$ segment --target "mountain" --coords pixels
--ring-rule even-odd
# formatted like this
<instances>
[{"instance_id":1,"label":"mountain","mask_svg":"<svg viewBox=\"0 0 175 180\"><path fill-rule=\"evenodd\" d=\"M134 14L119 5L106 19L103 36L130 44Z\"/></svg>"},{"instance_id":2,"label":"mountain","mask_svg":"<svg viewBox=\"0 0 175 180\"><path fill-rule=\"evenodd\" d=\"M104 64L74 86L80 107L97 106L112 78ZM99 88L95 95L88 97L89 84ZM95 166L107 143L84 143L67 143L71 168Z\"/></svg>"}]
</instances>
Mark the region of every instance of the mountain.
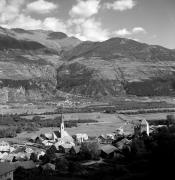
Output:
<instances>
[{"instance_id":1,"label":"mountain","mask_svg":"<svg viewBox=\"0 0 175 180\"><path fill-rule=\"evenodd\" d=\"M57 69L57 88L64 91L79 94L98 96L103 96L110 95L114 96L118 95L129 94L144 96L155 95L174 95L175 85L175 52L160 46L150 45L132 40L121 38L113 38L103 42L84 42L69 51L64 52L62 58L66 62Z\"/></svg>"},{"instance_id":2,"label":"mountain","mask_svg":"<svg viewBox=\"0 0 175 180\"><path fill-rule=\"evenodd\" d=\"M66 33L40 30L8 29L0 28L0 100L8 96L8 101L17 101L40 100L54 99L59 96L66 93L96 97L126 95L150 96L159 95L175 95L175 51L160 46L141 43L130 39L120 38L114 38L101 42L89 42L91 41L82 42L78 39L74 37L70 37L65 34Z\"/></svg>"},{"instance_id":3,"label":"mountain","mask_svg":"<svg viewBox=\"0 0 175 180\"><path fill-rule=\"evenodd\" d=\"M34 30L30 31L21 29L10 29L0 28L0 99L4 99L8 93L8 101L16 101L20 100L24 101L29 100L40 100L54 98L56 94L56 83L57 85L56 76L56 70L57 66L63 62L59 60L60 55L63 51L68 50L72 48L82 42L74 37L69 37L65 34L61 32L44 31L40 30Z\"/></svg>"},{"instance_id":4,"label":"mountain","mask_svg":"<svg viewBox=\"0 0 175 180\"><path fill-rule=\"evenodd\" d=\"M65 33L59 32L48 31L40 30L26 30L17 28L13 29L6 29L1 27L0 30L0 36L5 36L10 38L14 38L18 40L21 40L29 42L32 41L37 42L50 49L53 49L59 53L60 51L65 50L69 50L74 47L81 43L82 42L78 39L74 37L68 37Z\"/></svg>"}]
</instances>

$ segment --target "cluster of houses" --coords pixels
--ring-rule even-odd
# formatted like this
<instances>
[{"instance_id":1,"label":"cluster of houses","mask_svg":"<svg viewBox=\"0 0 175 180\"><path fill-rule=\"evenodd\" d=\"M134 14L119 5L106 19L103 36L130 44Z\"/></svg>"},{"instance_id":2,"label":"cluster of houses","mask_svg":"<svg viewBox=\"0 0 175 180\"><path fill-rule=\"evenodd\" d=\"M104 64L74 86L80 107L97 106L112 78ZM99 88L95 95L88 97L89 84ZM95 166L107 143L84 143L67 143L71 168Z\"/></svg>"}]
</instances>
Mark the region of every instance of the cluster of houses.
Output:
<instances>
[{"instance_id":1,"label":"cluster of houses","mask_svg":"<svg viewBox=\"0 0 175 180\"><path fill-rule=\"evenodd\" d=\"M128 139L125 134L122 128L117 129L114 133L103 135L98 136L100 137L91 138L86 134L77 134L71 137L66 130L65 132L64 125L64 119L63 121L64 116L62 114L62 119L60 125L59 131L54 131L50 133L41 134L38 136L31 137L27 143L22 145L16 144L12 144L12 145L7 142L3 141L0 142L0 179L13 179L13 173L17 167L22 167L28 169L36 167L36 163L33 161L42 161L43 157L47 156L54 159L64 158L66 154L73 155L78 155L81 151L81 144L84 142L92 142L92 141L96 142L100 145L98 150L99 150L101 158L110 158L122 156L121 151L125 146L129 148L132 141L132 139ZM140 126L134 129L136 133L144 131L149 135L148 124L145 120L144 122L140 122ZM55 164L47 163L42 166L43 169L51 168L53 171L55 168Z\"/></svg>"}]
</instances>

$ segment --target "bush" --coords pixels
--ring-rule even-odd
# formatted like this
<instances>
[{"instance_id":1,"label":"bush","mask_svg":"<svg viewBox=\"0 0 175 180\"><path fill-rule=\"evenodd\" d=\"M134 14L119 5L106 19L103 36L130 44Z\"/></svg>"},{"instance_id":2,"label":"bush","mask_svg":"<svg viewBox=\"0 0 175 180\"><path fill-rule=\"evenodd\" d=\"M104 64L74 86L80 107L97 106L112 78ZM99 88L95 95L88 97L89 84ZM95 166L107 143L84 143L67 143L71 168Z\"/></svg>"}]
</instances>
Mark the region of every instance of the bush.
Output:
<instances>
[{"instance_id":1,"label":"bush","mask_svg":"<svg viewBox=\"0 0 175 180\"><path fill-rule=\"evenodd\" d=\"M30 123L32 124L27 124L25 128L24 129L25 131L30 132L34 131L38 131L37 125Z\"/></svg>"},{"instance_id":2,"label":"bush","mask_svg":"<svg viewBox=\"0 0 175 180\"><path fill-rule=\"evenodd\" d=\"M42 119L41 118L40 116L35 116L32 118L32 121L36 122L34 121L38 122Z\"/></svg>"},{"instance_id":3,"label":"bush","mask_svg":"<svg viewBox=\"0 0 175 180\"><path fill-rule=\"evenodd\" d=\"M22 126L18 126L16 130L16 133L21 133L23 130Z\"/></svg>"},{"instance_id":4,"label":"bush","mask_svg":"<svg viewBox=\"0 0 175 180\"><path fill-rule=\"evenodd\" d=\"M12 117L10 116L4 116L0 117L0 124L5 125L9 125L10 124L11 125L15 123Z\"/></svg>"},{"instance_id":5,"label":"bush","mask_svg":"<svg viewBox=\"0 0 175 180\"><path fill-rule=\"evenodd\" d=\"M171 114L172 115L167 115L167 121L168 125L173 124L175 124L175 115Z\"/></svg>"},{"instance_id":6,"label":"bush","mask_svg":"<svg viewBox=\"0 0 175 180\"><path fill-rule=\"evenodd\" d=\"M89 159L98 160L100 155L99 147L99 143L97 142L85 142L81 144L81 153L86 156L84 156L85 159Z\"/></svg>"},{"instance_id":7,"label":"bush","mask_svg":"<svg viewBox=\"0 0 175 180\"><path fill-rule=\"evenodd\" d=\"M60 171L67 171L69 168L69 162L65 159L57 159L56 162L56 169Z\"/></svg>"},{"instance_id":8,"label":"bush","mask_svg":"<svg viewBox=\"0 0 175 180\"><path fill-rule=\"evenodd\" d=\"M0 132L0 138L12 138L17 136L16 132L16 128L9 128L5 129L1 129Z\"/></svg>"}]
</instances>

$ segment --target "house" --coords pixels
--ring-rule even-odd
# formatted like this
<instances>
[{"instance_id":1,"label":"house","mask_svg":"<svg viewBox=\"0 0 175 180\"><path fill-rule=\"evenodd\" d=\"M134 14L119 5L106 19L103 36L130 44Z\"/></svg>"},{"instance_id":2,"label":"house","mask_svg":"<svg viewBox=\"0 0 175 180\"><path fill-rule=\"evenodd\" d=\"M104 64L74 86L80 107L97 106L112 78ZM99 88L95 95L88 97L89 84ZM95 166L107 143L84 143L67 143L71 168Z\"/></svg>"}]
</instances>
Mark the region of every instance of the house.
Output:
<instances>
[{"instance_id":1,"label":"house","mask_svg":"<svg viewBox=\"0 0 175 180\"><path fill-rule=\"evenodd\" d=\"M0 158L1 162L7 161L6 160L8 157L8 153L6 152L4 152L0 154Z\"/></svg>"},{"instance_id":2,"label":"house","mask_svg":"<svg viewBox=\"0 0 175 180\"><path fill-rule=\"evenodd\" d=\"M9 152L10 150L10 144L8 142L2 141L0 143L0 152Z\"/></svg>"},{"instance_id":3,"label":"house","mask_svg":"<svg viewBox=\"0 0 175 180\"><path fill-rule=\"evenodd\" d=\"M109 140L115 140L115 134L106 134L106 138Z\"/></svg>"},{"instance_id":4,"label":"house","mask_svg":"<svg viewBox=\"0 0 175 180\"><path fill-rule=\"evenodd\" d=\"M59 149L59 145L60 147L63 143L64 144L63 140L59 139L58 140L54 145L57 149Z\"/></svg>"},{"instance_id":5,"label":"house","mask_svg":"<svg viewBox=\"0 0 175 180\"><path fill-rule=\"evenodd\" d=\"M40 135L43 136L45 140L53 140L53 134L51 133L47 133Z\"/></svg>"},{"instance_id":6,"label":"house","mask_svg":"<svg viewBox=\"0 0 175 180\"><path fill-rule=\"evenodd\" d=\"M104 144L112 144L113 140L114 139L108 138L107 139L104 135L100 135L98 138L98 142Z\"/></svg>"},{"instance_id":7,"label":"house","mask_svg":"<svg viewBox=\"0 0 175 180\"><path fill-rule=\"evenodd\" d=\"M114 145L120 150L122 150L127 148L130 152L131 148L130 146L132 142L132 140L128 140L127 138L123 138L123 139L119 141Z\"/></svg>"},{"instance_id":8,"label":"house","mask_svg":"<svg viewBox=\"0 0 175 180\"><path fill-rule=\"evenodd\" d=\"M15 157L17 161L23 161L31 159L30 158L30 154L28 154L24 152L17 152L19 153L15 154Z\"/></svg>"},{"instance_id":9,"label":"house","mask_svg":"<svg viewBox=\"0 0 175 180\"><path fill-rule=\"evenodd\" d=\"M81 143L88 140L88 135L84 133L84 134L79 133L75 135L75 140L78 142L76 143Z\"/></svg>"},{"instance_id":10,"label":"house","mask_svg":"<svg viewBox=\"0 0 175 180\"><path fill-rule=\"evenodd\" d=\"M146 132L146 133L149 137L149 123L145 120L147 119L142 119L141 122L141 133Z\"/></svg>"},{"instance_id":11,"label":"house","mask_svg":"<svg viewBox=\"0 0 175 180\"><path fill-rule=\"evenodd\" d=\"M13 174L16 168L15 166L9 163L5 162L4 163L0 163L0 180L13 180Z\"/></svg>"},{"instance_id":12,"label":"house","mask_svg":"<svg viewBox=\"0 0 175 180\"><path fill-rule=\"evenodd\" d=\"M3 155L1 155L0 160L1 158L1 162L12 162L13 158L14 158L14 154L11 154L3 153Z\"/></svg>"},{"instance_id":13,"label":"house","mask_svg":"<svg viewBox=\"0 0 175 180\"><path fill-rule=\"evenodd\" d=\"M118 128L117 128L115 133L118 137L118 134L120 136L124 135L124 131L122 127Z\"/></svg>"},{"instance_id":14,"label":"house","mask_svg":"<svg viewBox=\"0 0 175 180\"><path fill-rule=\"evenodd\" d=\"M36 155L37 153L37 158L38 160L45 155L45 152L41 150L42 151L35 151Z\"/></svg>"},{"instance_id":15,"label":"house","mask_svg":"<svg viewBox=\"0 0 175 180\"><path fill-rule=\"evenodd\" d=\"M48 140L43 140L42 143L43 145L48 146L52 146L53 144L53 142L51 142Z\"/></svg>"},{"instance_id":16,"label":"house","mask_svg":"<svg viewBox=\"0 0 175 180\"><path fill-rule=\"evenodd\" d=\"M74 146L69 150L71 151L69 151L71 155L76 155L80 152L81 148L81 146Z\"/></svg>"},{"instance_id":17,"label":"house","mask_svg":"<svg viewBox=\"0 0 175 180\"><path fill-rule=\"evenodd\" d=\"M98 137L98 141L99 143L103 143L105 140L105 136L103 134Z\"/></svg>"},{"instance_id":18,"label":"house","mask_svg":"<svg viewBox=\"0 0 175 180\"><path fill-rule=\"evenodd\" d=\"M59 147L59 152L64 153L68 153L73 146L71 143L65 143L60 146Z\"/></svg>"},{"instance_id":19,"label":"house","mask_svg":"<svg viewBox=\"0 0 175 180\"><path fill-rule=\"evenodd\" d=\"M145 120L147 119L140 119L142 120L138 120L136 125L134 127L134 134L135 136L139 136L140 135L144 132L149 136L149 123Z\"/></svg>"},{"instance_id":20,"label":"house","mask_svg":"<svg viewBox=\"0 0 175 180\"><path fill-rule=\"evenodd\" d=\"M34 135L32 136L31 136L29 140L30 142L35 143L35 142L38 137L39 136Z\"/></svg>"},{"instance_id":21,"label":"house","mask_svg":"<svg viewBox=\"0 0 175 180\"><path fill-rule=\"evenodd\" d=\"M40 144L42 144L43 139L41 137L37 137L35 140L35 143Z\"/></svg>"},{"instance_id":22,"label":"house","mask_svg":"<svg viewBox=\"0 0 175 180\"><path fill-rule=\"evenodd\" d=\"M105 145L103 145L100 147L101 153L101 157L106 158L111 158L115 157L115 155L118 149L114 146L109 144Z\"/></svg>"},{"instance_id":23,"label":"house","mask_svg":"<svg viewBox=\"0 0 175 180\"><path fill-rule=\"evenodd\" d=\"M25 152L28 154L30 154L34 152L33 149L32 149L28 147L26 147Z\"/></svg>"}]
</instances>

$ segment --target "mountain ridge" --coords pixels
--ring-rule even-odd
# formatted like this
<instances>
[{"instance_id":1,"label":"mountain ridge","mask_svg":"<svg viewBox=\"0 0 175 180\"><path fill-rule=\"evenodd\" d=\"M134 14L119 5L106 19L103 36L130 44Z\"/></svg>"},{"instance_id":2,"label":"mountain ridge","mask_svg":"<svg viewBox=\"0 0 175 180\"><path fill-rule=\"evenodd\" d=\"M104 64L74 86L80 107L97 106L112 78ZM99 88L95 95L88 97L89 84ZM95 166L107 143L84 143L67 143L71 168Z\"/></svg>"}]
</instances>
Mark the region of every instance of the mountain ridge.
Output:
<instances>
[{"instance_id":1,"label":"mountain ridge","mask_svg":"<svg viewBox=\"0 0 175 180\"><path fill-rule=\"evenodd\" d=\"M102 42L95 42L87 41L83 42L74 37L68 37L65 33L40 30L26 30L17 28L11 29L0 28L0 73L1 89L5 87L9 89L8 82L14 83L18 81L18 87L10 87L10 89L18 89L22 87L27 91L26 95L24 95L24 99L32 99L32 97L36 100L38 96L40 100L59 96L57 92L61 92L70 93L74 95L80 95L96 97L126 95L152 96L156 95L174 95L175 90L175 51L156 45L149 45L145 43L141 43L130 39L120 38L112 38ZM28 84L25 88L23 84Z\"/></svg>"}]
</instances>

